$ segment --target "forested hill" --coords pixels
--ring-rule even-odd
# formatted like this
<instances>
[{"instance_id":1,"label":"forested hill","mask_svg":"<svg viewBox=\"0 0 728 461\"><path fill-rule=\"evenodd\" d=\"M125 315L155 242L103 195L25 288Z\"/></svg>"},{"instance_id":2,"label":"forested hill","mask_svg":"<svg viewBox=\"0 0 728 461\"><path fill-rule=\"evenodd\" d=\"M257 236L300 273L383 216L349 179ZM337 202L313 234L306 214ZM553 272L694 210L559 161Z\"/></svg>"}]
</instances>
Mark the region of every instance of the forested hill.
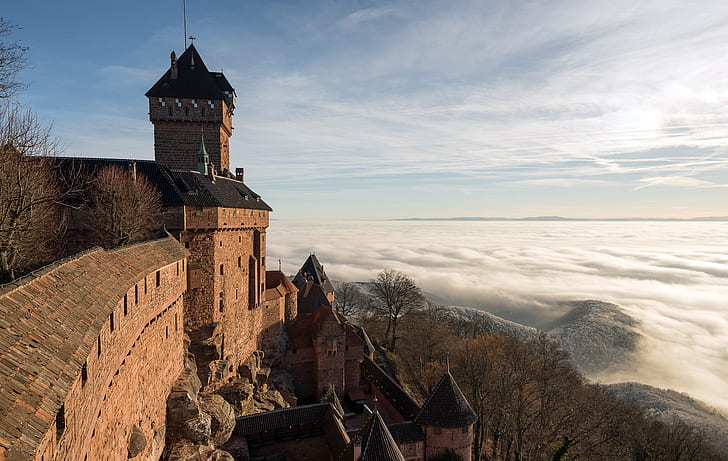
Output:
<instances>
[{"instance_id":1,"label":"forested hill","mask_svg":"<svg viewBox=\"0 0 728 461\"><path fill-rule=\"evenodd\" d=\"M728 418L704 403L694 399L687 394L668 389L661 389L640 383L628 382L608 385L603 386L607 393L618 398L628 401L643 409L648 415L657 418L666 423L672 423L676 418L692 426L699 428L704 434L716 451L728 458Z\"/></svg>"},{"instance_id":2,"label":"forested hill","mask_svg":"<svg viewBox=\"0 0 728 461\"><path fill-rule=\"evenodd\" d=\"M639 322L626 314L615 304L592 300L567 302L568 312L550 323L544 330L564 350L569 353L570 360L579 371L587 375L592 375L614 367L627 365L630 358L630 354L636 350L640 337L637 328ZM487 332L511 334L522 339L527 339L538 333L537 329L506 320L485 311L469 307L455 306L445 306L452 315L474 322Z\"/></svg>"}]
</instances>

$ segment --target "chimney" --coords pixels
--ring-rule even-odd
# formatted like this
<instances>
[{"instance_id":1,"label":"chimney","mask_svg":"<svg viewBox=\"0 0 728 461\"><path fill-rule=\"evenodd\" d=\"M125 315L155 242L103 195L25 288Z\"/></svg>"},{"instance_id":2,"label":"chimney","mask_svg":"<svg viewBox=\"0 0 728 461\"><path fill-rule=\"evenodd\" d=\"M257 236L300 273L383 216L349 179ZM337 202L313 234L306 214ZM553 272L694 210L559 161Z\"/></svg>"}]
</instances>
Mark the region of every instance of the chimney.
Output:
<instances>
[{"instance_id":1,"label":"chimney","mask_svg":"<svg viewBox=\"0 0 728 461\"><path fill-rule=\"evenodd\" d=\"M132 161L129 165L129 170L131 175L132 181L132 182L136 183L137 179L137 166L135 161Z\"/></svg>"},{"instance_id":2,"label":"chimney","mask_svg":"<svg viewBox=\"0 0 728 461\"><path fill-rule=\"evenodd\" d=\"M171 61L171 65L170 78L173 79L177 79L178 77L178 70L176 54L173 50L170 57Z\"/></svg>"},{"instance_id":3,"label":"chimney","mask_svg":"<svg viewBox=\"0 0 728 461\"><path fill-rule=\"evenodd\" d=\"M304 298L308 297L309 294L314 284L313 277L309 275L306 280L305 290L303 296Z\"/></svg>"},{"instance_id":4,"label":"chimney","mask_svg":"<svg viewBox=\"0 0 728 461\"><path fill-rule=\"evenodd\" d=\"M236 180L241 181L239 182L244 182L244 168L236 168L235 171L235 176Z\"/></svg>"},{"instance_id":5,"label":"chimney","mask_svg":"<svg viewBox=\"0 0 728 461\"><path fill-rule=\"evenodd\" d=\"M216 172L215 171L215 167L213 163L211 161L208 165L208 174L212 183L215 183L215 176Z\"/></svg>"}]
</instances>

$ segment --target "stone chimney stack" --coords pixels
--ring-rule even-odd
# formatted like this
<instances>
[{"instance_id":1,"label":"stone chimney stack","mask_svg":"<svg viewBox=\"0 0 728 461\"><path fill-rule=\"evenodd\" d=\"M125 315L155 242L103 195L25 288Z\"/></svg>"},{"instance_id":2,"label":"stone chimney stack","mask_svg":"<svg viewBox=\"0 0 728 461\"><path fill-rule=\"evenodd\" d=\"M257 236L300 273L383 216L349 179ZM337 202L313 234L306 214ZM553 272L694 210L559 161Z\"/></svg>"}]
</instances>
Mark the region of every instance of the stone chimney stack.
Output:
<instances>
[{"instance_id":1,"label":"stone chimney stack","mask_svg":"<svg viewBox=\"0 0 728 461\"><path fill-rule=\"evenodd\" d=\"M178 77L178 70L176 54L173 50L170 57L171 61L171 65L170 78L176 80Z\"/></svg>"},{"instance_id":2,"label":"stone chimney stack","mask_svg":"<svg viewBox=\"0 0 728 461\"><path fill-rule=\"evenodd\" d=\"M135 161L134 161L129 164L129 169L132 180L132 182L136 183L137 179L137 166Z\"/></svg>"},{"instance_id":3,"label":"stone chimney stack","mask_svg":"<svg viewBox=\"0 0 728 461\"><path fill-rule=\"evenodd\" d=\"M244 168L236 168L235 172L235 176L236 180L241 181L239 182L244 182Z\"/></svg>"}]
</instances>

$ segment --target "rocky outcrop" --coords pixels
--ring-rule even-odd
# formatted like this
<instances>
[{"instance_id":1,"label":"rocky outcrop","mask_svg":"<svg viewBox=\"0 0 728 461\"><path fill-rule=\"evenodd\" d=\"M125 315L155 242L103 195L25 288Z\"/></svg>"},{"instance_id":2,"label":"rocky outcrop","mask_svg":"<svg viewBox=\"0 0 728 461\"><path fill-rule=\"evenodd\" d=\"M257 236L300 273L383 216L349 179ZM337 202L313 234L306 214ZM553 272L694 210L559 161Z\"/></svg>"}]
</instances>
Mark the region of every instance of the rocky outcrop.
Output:
<instances>
[{"instance_id":1,"label":"rocky outcrop","mask_svg":"<svg viewBox=\"0 0 728 461\"><path fill-rule=\"evenodd\" d=\"M194 461L233 460L229 453L216 449L228 440L235 426L235 411L222 396L200 392L202 385L198 375L194 356L188 353L185 359L185 368L177 380L167 400L167 446L165 459L172 461Z\"/></svg>"},{"instance_id":2,"label":"rocky outcrop","mask_svg":"<svg viewBox=\"0 0 728 461\"><path fill-rule=\"evenodd\" d=\"M235 459L229 452L208 446L200 445L187 445L180 443L178 443L173 446L169 452L168 461L235 461Z\"/></svg>"},{"instance_id":3,"label":"rocky outcrop","mask_svg":"<svg viewBox=\"0 0 728 461\"><path fill-rule=\"evenodd\" d=\"M128 444L127 451L127 458L131 459L143 452L146 447L147 443L146 438L140 428L136 425L133 425Z\"/></svg>"},{"instance_id":4,"label":"rocky outcrop","mask_svg":"<svg viewBox=\"0 0 728 461\"><path fill-rule=\"evenodd\" d=\"M167 446L164 459L170 461L221 461L234 460L230 452L218 449L228 441L235 427L237 416L285 408L296 404L292 376L284 369L272 369L263 365L263 351L256 351L238 367L236 375L224 382L219 382L214 386L205 386L197 369L200 360L190 353L186 357L184 370L176 382L167 400ZM207 360L215 355L210 347L205 349L208 354L203 361L214 376L217 367L222 374L226 360ZM230 448L236 452L235 459L247 459L247 446L235 444Z\"/></svg>"},{"instance_id":5,"label":"rocky outcrop","mask_svg":"<svg viewBox=\"0 0 728 461\"><path fill-rule=\"evenodd\" d=\"M211 419L210 426L210 441L217 446L224 444L230 437L235 426L235 412L233 408L221 395L213 394L209 395L200 395L198 399L199 407L202 413L209 415Z\"/></svg>"}]
</instances>

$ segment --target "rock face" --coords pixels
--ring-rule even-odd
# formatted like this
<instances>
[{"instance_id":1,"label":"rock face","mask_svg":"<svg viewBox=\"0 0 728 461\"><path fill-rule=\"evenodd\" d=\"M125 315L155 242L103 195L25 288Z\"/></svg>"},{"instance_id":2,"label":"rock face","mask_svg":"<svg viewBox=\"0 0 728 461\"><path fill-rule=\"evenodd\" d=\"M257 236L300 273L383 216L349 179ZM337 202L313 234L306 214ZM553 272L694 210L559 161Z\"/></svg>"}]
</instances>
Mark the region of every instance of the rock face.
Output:
<instances>
[{"instance_id":1,"label":"rock face","mask_svg":"<svg viewBox=\"0 0 728 461\"><path fill-rule=\"evenodd\" d=\"M176 444L171 449L169 453L168 461L235 461L232 455L226 451L203 445L192 445Z\"/></svg>"},{"instance_id":2,"label":"rock face","mask_svg":"<svg viewBox=\"0 0 728 461\"><path fill-rule=\"evenodd\" d=\"M131 432L127 449L128 453L127 458L134 458L143 451L146 447L147 443L146 438L140 428L136 425L134 425Z\"/></svg>"},{"instance_id":3,"label":"rock face","mask_svg":"<svg viewBox=\"0 0 728 461\"><path fill-rule=\"evenodd\" d=\"M224 444L230 437L235 427L235 412L232 407L221 395L213 394L209 395L200 395L198 399L200 410L205 414L209 415L211 419L210 430L210 441L217 446Z\"/></svg>"},{"instance_id":4,"label":"rock face","mask_svg":"<svg viewBox=\"0 0 728 461\"><path fill-rule=\"evenodd\" d=\"M185 362L185 368L177 380L167 400L167 459L171 461L193 461L234 460L229 453L214 448L225 443L230 436L235 426L235 411L227 401L220 395L201 393L202 384L199 378L193 354L187 354Z\"/></svg>"},{"instance_id":5,"label":"rock face","mask_svg":"<svg viewBox=\"0 0 728 461\"><path fill-rule=\"evenodd\" d=\"M167 437L166 460L171 461L233 461L233 457L226 451L218 449L228 441L235 427L236 416L289 407L296 403L292 378L289 373L281 369L271 369L263 366L263 351L256 351L239 367L237 375L231 378L226 383L216 386L213 394L211 386L203 387L196 365L201 361L191 354L187 354L184 370L175 383L167 401ZM237 445L232 448L241 454L234 459L247 459L247 446L242 447ZM207 365L214 373L214 366L221 360L212 360Z\"/></svg>"}]
</instances>

